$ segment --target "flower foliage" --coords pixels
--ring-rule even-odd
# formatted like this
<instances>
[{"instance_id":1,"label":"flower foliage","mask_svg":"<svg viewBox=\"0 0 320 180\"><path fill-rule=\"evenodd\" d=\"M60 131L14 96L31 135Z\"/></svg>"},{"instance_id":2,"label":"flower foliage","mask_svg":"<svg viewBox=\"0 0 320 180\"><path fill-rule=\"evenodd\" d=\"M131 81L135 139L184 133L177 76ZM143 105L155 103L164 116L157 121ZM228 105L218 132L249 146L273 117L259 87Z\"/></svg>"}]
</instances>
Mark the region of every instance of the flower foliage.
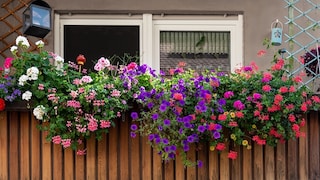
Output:
<instances>
[{"instance_id":1,"label":"flower foliage","mask_svg":"<svg viewBox=\"0 0 320 180\"><path fill-rule=\"evenodd\" d=\"M29 43L25 37L19 36L17 39L17 44L11 48L14 58L10 67L11 72L5 71L4 78L1 79L2 84L0 94L6 101L22 100L27 102L34 115L40 122L40 129L48 133L47 139L56 144L60 144L65 148L70 147L77 149L84 139L88 138L94 134L97 139L101 139L103 133L108 133L110 127L115 126L115 120L118 120L129 107L128 103L133 101L135 95L139 89L139 83L143 84L155 76L153 70L146 65L142 66L132 63L127 66L115 66L110 64L109 60L102 57L97 62L94 68L95 72L89 72L73 62L64 63L64 59L58 55L43 50L43 42L37 42L38 52L28 52ZM80 155L86 152L83 150L78 150ZM81 63L85 60L83 55Z\"/></svg>"},{"instance_id":2,"label":"flower foliage","mask_svg":"<svg viewBox=\"0 0 320 180\"><path fill-rule=\"evenodd\" d=\"M320 101L318 96L309 97L307 87L298 87L302 76L291 76L287 70L288 66L284 60L275 57L271 68L266 71L259 71L255 63L238 69L233 73L226 74L219 72L206 72L199 74L191 70L184 71L181 67L177 68L171 78L159 80L151 91L141 91L138 99L148 110L139 112L134 112L130 115L141 126L133 125L133 133L139 132L148 137L151 145L158 150L164 160L174 159L178 154L183 157L185 165L202 165L201 161L197 162L191 162L185 157L191 145L209 142L211 150L223 151L229 147L229 159L236 159L238 153L232 148L236 145L244 146L248 149L252 148L252 143L275 146L279 142L284 142L290 139L305 136L299 129L306 123L302 115L311 109L318 110Z\"/></svg>"},{"instance_id":3,"label":"flower foliage","mask_svg":"<svg viewBox=\"0 0 320 180\"><path fill-rule=\"evenodd\" d=\"M202 161L194 162L188 160L186 154L193 146L208 142L211 151L218 151L229 150L228 157L235 160L237 156L234 146L239 145L251 149L252 143L274 146L281 142L304 136L300 129L306 123L303 114L311 110L319 110L320 100L318 96L311 96L307 88L300 84L302 76L294 76L287 71L288 65L284 59L275 57L270 68L266 71L259 71L257 66L253 63L247 66L238 68L235 72L227 73L216 71L197 72L190 70L184 69L185 63L179 63L178 67L169 71L170 77L162 73L158 75L148 65L138 65L133 62L127 65L116 66L111 64L109 60L103 57L97 60L93 72L81 68L86 59L83 55L79 55L77 64L73 62L65 63L63 58L56 54L44 50L44 44L41 40L37 42L38 52L28 52L29 42L25 37L19 36L16 41L16 45L11 48L14 58L5 59L2 78L0 80L0 97L7 101L26 101L34 116L39 121L40 129L47 132L47 139L66 148L71 147L77 150L77 154L81 155L85 154L86 149L79 149L79 145L86 139L94 135L97 139L101 139L103 133L107 133L130 107L131 101L143 108L137 108L130 114L133 122L130 128L133 139L138 135L147 136L151 145L158 151L164 161L175 159L180 154L186 166L202 165ZM6 103L0 99L0 110L4 109ZM263 56L266 51L260 51L258 55Z\"/></svg>"}]
</instances>

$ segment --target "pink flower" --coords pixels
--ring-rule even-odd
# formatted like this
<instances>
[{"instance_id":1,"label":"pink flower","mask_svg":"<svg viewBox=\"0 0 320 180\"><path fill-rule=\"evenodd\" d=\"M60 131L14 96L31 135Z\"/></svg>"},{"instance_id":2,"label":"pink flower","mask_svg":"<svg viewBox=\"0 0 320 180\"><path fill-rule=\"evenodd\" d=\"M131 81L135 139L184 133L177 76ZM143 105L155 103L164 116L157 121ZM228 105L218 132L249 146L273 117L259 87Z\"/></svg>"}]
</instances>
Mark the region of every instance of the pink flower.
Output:
<instances>
[{"instance_id":1,"label":"pink flower","mask_svg":"<svg viewBox=\"0 0 320 180\"><path fill-rule=\"evenodd\" d=\"M82 150L77 150L77 155L85 155L86 153L86 149Z\"/></svg>"},{"instance_id":2,"label":"pink flower","mask_svg":"<svg viewBox=\"0 0 320 180\"><path fill-rule=\"evenodd\" d=\"M70 93L70 95L73 99L77 97L78 95L78 93L77 92L72 90Z\"/></svg>"},{"instance_id":3,"label":"pink flower","mask_svg":"<svg viewBox=\"0 0 320 180\"><path fill-rule=\"evenodd\" d=\"M243 110L245 107L245 105L239 100L238 100L234 102L233 105L235 109L239 110Z\"/></svg>"},{"instance_id":4,"label":"pink flower","mask_svg":"<svg viewBox=\"0 0 320 180\"><path fill-rule=\"evenodd\" d=\"M265 92L269 92L271 90L271 86L269 85L264 85L262 88L263 91Z\"/></svg>"},{"instance_id":5,"label":"pink flower","mask_svg":"<svg viewBox=\"0 0 320 180\"><path fill-rule=\"evenodd\" d=\"M81 80L81 82L88 83L92 82L93 81L91 77L89 76L83 76Z\"/></svg>"},{"instance_id":6,"label":"pink flower","mask_svg":"<svg viewBox=\"0 0 320 180\"><path fill-rule=\"evenodd\" d=\"M120 97L120 95L121 95L119 90L114 89L112 92L111 96L116 97Z\"/></svg>"},{"instance_id":7,"label":"pink flower","mask_svg":"<svg viewBox=\"0 0 320 180\"><path fill-rule=\"evenodd\" d=\"M223 143L219 143L216 145L216 149L220 151L224 150L225 148L225 144Z\"/></svg>"},{"instance_id":8,"label":"pink flower","mask_svg":"<svg viewBox=\"0 0 320 180\"><path fill-rule=\"evenodd\" d=\"M61 138L58 134L57 136L53 136L52 138L52 142L55 144L60 144L61 142Z\"/></svg>"},{"instance_id":9,"label":"pink flower","mask_svg":"<svg viewBox=\"0 0 320 180\"><path fill-rule=\"evenodd\" d=\"M257 56L260 57L266 54L266 51L264 50L260 50L259 52L258 50Z\"/></svg>"},{"instance_id":10,"label":"pink flower","mask_svg":"<svg viewBox=\"0 0 320 180\"><path fill-rule=\"evenodd\" d=\"M71 143L71 139L64 139L60 141L62 142L61 143L64 148L70 147Z\"/></svg>"},{"instance_id":11,"label":"pink flower","mask_svg":"<svg viewBox=\"0 0 320 180\"><path fill-rule=\"evenodd\" d=\"M230 150L228 154L228 158L235 160L237 157L237 152L235 151Z\"/></svg>"},{"instance_id":12,"label":"pink flower","mask_svg":"<svg viewBox=\"0 0 320 180\"><path fill-rule=\"evenodd\" d=\"M281 93L287 93L288 92L288 88L284 86L282 88L281 86L279 90L280 92Z\"/></svg>"},{"instance_id":13,"label":"pink flower","mask_svg":"<svg viewBox=\"0 0 320 180\"><path fill-rule=\"evenodd\" d=\"M228 91L224 93L224 98L228 99L232 97L233 95L234 97L234 93L232 91Z\"/></svg>"},{"instance_id":14,"label":"pink flower","mask_svg":"<svg viewBox=\"0 0 320 180\"><path fill-rule=\"evenodd\" d=\"M44 85L43 84L39 84L38 87L39 90L44 90Z\"/></svg>"},{"instance_id":15,"label":"pink flower","mask_svg":"<svg viewBox=\"0 0 320 180\"><path fill-rule=\"evenodd\" d=\"M111 122L106 120L101 120L100 123L100 128L109 128L111 126Z\"/></svg>"},{"instance_id":16,"label":"pink flower","mask_svg":"<svg viewBox=\"0 0 320 180\"><path fill-rule=\"evenodd\" d=\"M173 96L174 99L179 101L182 100L183 100L183 95L180 93L174 93Z\"/></svg>"},{"instance_id":17,"label":"pink flower","mask_svg":"<svg viewBox=\"0 0 320 180\"><path fill-rule=\"evenodd\" d=\"M235 121L231 121L231 123L230 121L228 125L231 127L237 127L238 125L239 124Z\"/></svg>"},{"instance_id":18,"label":"pink flower","mask_svg":"<svg viewBox=\"0 0 320 180\"><path fill-rule=\"evenodd\" d=\"M9 69L12 65L12 61L15 59L11 57L9 57L5 59L4 63L4 67L5 69Z\"/></svg>"},{"instance_id":19,"label":"pink flower","mask_svg":"<svg viewBox=\"0 0 320 180\"><path fill-rule=\"evenodd\" d=\"M138 65L134 62L132 62L127 66L128 70L130 70L135 69L137 66Z\"/></svg>"},{"instance_id":20,"label":"pink flower","mask_svg":"<svg viewBox=\"0 0 320 180\"><path fill-rule=\"evenodd\" d=\"M88 124L88 130L91 131L96 131L98 128L98 123L95 121L91 120Z\"/></svg>"},{"instance_id":21,"label":"pink flower","mask_svg":"<svg viewBox=\"0 0 320 180\"><path fill-rule=\"evenodd\" d=\"M81 84L81 80L77 78L73 80L73 84L76 85L80 85Z\"/></svg>"}]
</instances>

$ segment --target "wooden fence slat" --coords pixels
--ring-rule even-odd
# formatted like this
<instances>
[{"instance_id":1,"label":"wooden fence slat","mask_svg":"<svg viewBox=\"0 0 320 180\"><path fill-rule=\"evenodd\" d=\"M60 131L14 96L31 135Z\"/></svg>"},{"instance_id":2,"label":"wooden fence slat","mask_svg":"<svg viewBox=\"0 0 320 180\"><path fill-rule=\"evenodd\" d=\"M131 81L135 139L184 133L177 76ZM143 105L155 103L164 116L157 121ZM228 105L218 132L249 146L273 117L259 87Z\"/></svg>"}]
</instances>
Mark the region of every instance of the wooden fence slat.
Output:
<instances>
[{"instance_id":1,"label":"wooden fence slat","mask_svg":"<svg viewBox=\"0 0 320 180\"><path fill-rule=\"evenodd\" d=\"M319 120L318 113L311 113L310 116L310 124L309 147L309 162L310 164L309 168L310 170L309 179L313 180L316 179L320 179L320 166L319 162L320 148L319 140L320 136L319 130Z\"/></svg>"},{"instance_id":2,"label":"wooden fence slat","mask_svg":"<svg viewBox=\"0 0 320 180\"><path fill-rule=\"evenodd\" d=\"M152 149L153 152L152 157L153 158L152 161L153 162L152 169L153 167L152 171L152 175L154 180L162 180L163 176L163 166L161 157L158 153L156 149Z\"/></svg>"},{"instance_id":3,"label":"wooden fence slat","mask_svg":"<svg viewBox=\"0 0 320 180\"><path fill-rule=\"evenodd\" d=\"M264 163L264 167L265 179L275 179L275 156L274 147L268 146L265 147L264 158L265 156Z\"/></svg>"},{"instance_id":4,"label":"wooden fence slat","mask_svg":"<svg viewBox=\"0 0 320 180\"><path fill-rule=\"evenodd\" d=\"M75 178L76 180L81 179L85 179L86 177L86 171L85 166L86 168L85 160L85 156L81 155L75 155L75 162L74 166L75 170ZM83 142L83 144L79 145L79 148L77 149L84 149L85 147L84 143L87 143L85 142L87 141Z\"/></svg>"},{"instance_id":5,"label":"wooden fence slat","mask_svg":"<svg viewBox=\"0 0 320 180\"><path fill-rule=\"evenodd\" d=\"M109 138L109 152L108 156L109 162L108 161L109 173L109 178L107 179L119 179L118 174L118 146L119 142L118 135L118 128L119 124L117 122L115 127L110 128L110 131L108 136Z\"/></svg>"},{"instance_id":6,"label":"wooden fence slat","mask_svg":"<svg viewBox=\"0 0 320 180\"><path fill-rule=\"evenodd\" d=\"M289 140L287 145L288 149L287 156L287 169L288 179L299 179L298 172L298 157L297 140Z\"/></svg>"},{"instance_id":7,"label":"wooden fence slat","mask_svg":"<svg viewBox=\"0 0 320 180\"><path fill-rule=\"evenodd\" d=\"M220 179L223 180L227 180L231 179L230 170L230 166L229 166L230 161L228 157L229 148L227 145L227 148L225 150L221 151L220 155L219 159L220 157L220 165L219 163L220 169Z\"/></svg>"},{"instance_id":8,"label":"wooden fence slat","mask_svg":"<svg viewBox=\"0 0 320 180\"><path fill-rule=\"evenodd\" d=\"M306 123L304 127L301 127L301 132L305 132L306 136L304 137L300 137L299 140L299 160L299 179L302 180L308 180L308 160L308 137L309 139L308 132L309 134L308 129L309 123ZM306 118L308 117L304 116L306 120L308 119ZM311 112L314 113L316 112ZM309 120L308 122L310 122Z\"/></svg>"},{"instance_id":9,"label":"wooden fence slat","mask_svg":"<svg viewBox=\"0 0 320 180\"><path fill-rule=\"evenodd\" d=\"M142 144L141 142L142 150L141 154L142 158L141 157L142 164L142 168L141 166L142 172L142 179L144 180L148 180L152 179L152 166L151 162L152 158L151 156L152 150L150 146L147 142L148 142L148 137L142 137Z\"/></svg>"},{"instance_id":10,"label":"wooden fence slat","mask_svg":"<svg viewBox=\"0 0 320 180\"><path fill-rule=\"evenodd\" d=\"M52 178L52 167L51 146L51 142L49 142L46 140L47 132L42 132L42 158L41 156L42 162L42 180L48 180Z\"/></svg>"},{"instance_id":11,"label":"wooden fence slat","mask_svg":"<svg viewBox=\"0 0 320 180\"><path fill-rule=\"evenodd\" d=\"M185 168L183 164L181 156L178 155L176 158L175 163L175 170L176 168L175 175L175 179L178 180L182 179L186 179L185 174Z\"/></svg>"},{"instance_id":12,"label":"wooden fence slat","mask_svg":"<svg viewBox=\"0 0 320 180\"><path fill-rule=\"evenodd\" d=\"M62 146L60 145L56 145L52 144L53 148L52 154L53 156L52 162L53 160L53 170L52 175L53 173L53 179L56 180L62 180L63 178L63 165L62 167L63 161Z\"/></svg>"},{"instance_id":13,"label":"wooden fence slat","mask_svg":"<svg viewBox=\"0 0 320 180\"><path fill-rule=\"evenodd\" d=\"M253 180L253 175L252 171L253 163L252 153L253 155L252 149L247 149L247 147L243 147L242 150L242 154L243 158L242 167L243 165L242 172L243 172L242 177L243 180ZM249 143L252 147L253 146L253 142L251 141L249 141Z\"/></svg>"},{"instance_id":14,"label":"wooden fence slat","mask_svg":"<svg viewBox=\"0 0 320 180\"><path fill-rule=\"evenodd\" d=\"M263 172L264 174L263 169L263 147L260 145L255 144L254 147L253 151L254 155L254 159L253 174L253 179L256 180L263 180Z\"/></svg>"},{"instance_id":15,"label":"wooden fence slat","mask_svg":"<svg viewBox=\"0 0 320 180\"><path fill-rule=\"evenodd\" d=\"M128 121L124 121L126 122L119 122L119 129L121 129L119 138L120 148L118 153L120 154L119 159L120 167L119 172L120 170L120 179L129 179L129 140L129 136L130 132L128 126Z\"/></svg>"},{"instance_id":16,"label":"wooden fence slat","mask_svg":"<svg viewBox=\"0 0 320 180\"><path fill-rule=\"evenodd\" d=\"M10 138L9 145L9 178L12 179L19 179L19 149L20 151L19 146L19 124L18 113L14 112L10 112L9 127L9 140Z\"/></svg>"},{"instance_id":17,"label":"wooden fence slat","mask_svg":"<svg viewBox=\"0 0 320 180\"><path fill-rule=\"evenodd\" d=\"M165 180L173 180L175 177L174 166L174 162L172 161L168 161L170 162L166 162L164 165L164 175L163 175Z\"/></svg>"},{"instance_id":18,"label":"wooden fence slat","mask_svg":"<svg viewBox=\"0 0 320 180\"><path fill-rule=\"evenodd\" d=\"M209 168L208 166L209 170L208 169L209 173L209 179L211 180L215 180L219 179L219 172L220 172L219 168L219 164L218 159L219 161L219 156L217 150L213 150L215 151L210 151L209 154L209 159L208 157L209 164Z\"/></svg>"},{"instance_id":19,"label":"wooden fence slat","mask_svg":"<svg viewBox=\"0 0 320 180\"><path fill-rule=\"evenodd\" d=\"M237 159L231 161L231 179L234 180L241 180L242 177L241 166L242 155L240 149L241 149L240 146L236 146L234 149L237 153Z\"/></svg>"},{"instance_id":20,"label":"wooden fence slat","mask_svg":"<svg viewBox=\"0 0 320 180\"><path fill-rule=\"evenodd\" d=\"M130 160L131 158L130 165L130 171L131 179L134 180L139 180L141 179L140 168L141 170L140 164L141 158L144 154L141 153L140 148L141 147L140 144L141 138L138 133L135 138L130 138L130 152L129 150L130 156Z\"/></svg>"},{"instance_id":21,"label":"wooden fence slat","mask_svg":"<svg viewBox=\"0 0 320 180\"><path fill-rule=\"evenodd\" d=\"M70 148L66 148L68 149L64 149L64 157L63 162L64 160L63 167L64 179L68 179L72 180L75 179L75 162L74 151Z\"/></svg>"},{"instance_id":22,"label":"wooden fence slat","mask_svg":"<svg viewBox=\"0 0 320 180\"><path fill-rule=\"evenodd\" d=\"M102 138L98 143L98 150L97 159L98 163L97 172L97 178L100 180L107 180L107 172L108 167L107 166L107 137L105 133Z\"/></svg>"},{"instance_id":23,"label":"wooden fence slat","mask_svg":"<svg viewBox=\"0 0 320 180\"><path fill-rule=\"evenodd\" d=\"M286 175L286 159L285 144L279 143L276 148L276 179L279 180L287 180Z\"/></svg>"},{"instance_id":24,"label":"wooden fence slat","mask_svg":"<svg viewBox=\"0 0 320 180\"><path fill-rule=\"evenodd\" d=\"M93 135L85 142L87 142L86 147L87 145L87 150L85 166L86 168L86 179L96 179L96 169L97 171L96 162L96 139L95 135Z\"/></svg>"},{"instance_id":25,"label":"wooden fence slat","mask_svg":"<svg viewBox=\"0 0 320 180\"><path fill-rule=\"evenodd\" d=\"M40 141L41 137L40 136L41 134L38 128L37 129L38 122L33 115L32 117L31 120L31 171L32 179L35 180L39 180L41 179L40 174L41 176L41 171L42 169L40 163L41 159L40 158L40 150L41 146Z\"/></svg>"},{"instance_id":26,"label":"wooden fence slat","mask_svg":"<svg viewBox=\"0 0 320 180\"><path fill-rule=\"evenodd\" d=\"M195 150L196 148L194 144L193 144L189 146L191 147L190 148L188 152L187 151L187 156L188 160L192 161L193 162L197 161L196 160L196 154ZM196 169L195 167L187 167L187 179L189 180L193 180L197 178Z\"/></svg>"},{"instance_id":27,"label":"wooden fence slat","mask_svg":"<svg viewBox=\"0 0 320 180\"><path fill-rule=\"evenodd\" d=\"M202 163L202 167L198 167L198 173L197 177L198 175L198 180L207 180L209 175L208 170L208 163L209 163L207 159L208 159L208 148L209 148L207 144L205 143L200 145L202 146L200 148L199 146L199 151L197 152L198 156L198 161L199 159Z\"/></svg>"},{"instance_id":28,"label":"wooden fence slat","mask_svg":"<svg viewBox=\"0 0 320 180\"><path fill-rule=\"evenodd\" d=\"M20 155L20 159L21 179L31 179L30 174L29 168L30 166L30 142L30 124L29 113L27 112L21 112L20 115L20 128L21 126L20 133L20 148L21 146Z\"/></svg>"},{"instance_id":29,"label":"wooden fence slat","mask_svg":"<svg viewBox=\"0 0 320 180\"><path fill-rule=\"evenodd\" d=\"M0 179L8 179L8 140L8 127L7 112L3 111L1 112L0 113L0 160Z\"/></svg>"}]
</instances>

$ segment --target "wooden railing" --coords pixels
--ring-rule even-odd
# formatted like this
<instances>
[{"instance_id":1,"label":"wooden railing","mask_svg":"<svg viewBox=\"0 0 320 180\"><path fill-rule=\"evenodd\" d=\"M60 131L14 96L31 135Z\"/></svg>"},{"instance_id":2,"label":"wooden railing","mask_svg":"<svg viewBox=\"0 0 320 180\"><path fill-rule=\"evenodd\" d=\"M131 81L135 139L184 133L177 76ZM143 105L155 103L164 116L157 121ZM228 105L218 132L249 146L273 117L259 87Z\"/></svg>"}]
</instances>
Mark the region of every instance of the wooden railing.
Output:
<instances>
[{"instance_id":1,"label":"wooden railing","mask_svg":"<svg viewBox=\"0 0 320 180\"><path fill-rule=\"evenodd\" d=\"M292 140L285 144L280 144L275 148L266 146L264 147L256 145L250 150L238 146L238 157L235 161L227 158L226 151L219 154L215 151L212 153L206 145L201 146L201 152L195 146L188 156L191 159L199 159L203 160L203 168L184 168L179 159L173 162L166 163L162 163L159 155L150 148L145 138L139 137L132 139L129 132L130 121L118 121L116 128L112 128L110 134L104 136L103 140L97 141L93 138L86 142L87 152L87 156L77 156L71 149L63 149L60 145L55 145L45 140L45 134L37 129L37 122L30 112L12 111L5 111L0 113L0 180L12 180L25 179L40 180L50 179L54 180L65 179L72 179L79 180L86 179L91 180L95 179L122 180L132 179L155 180L171 180L175 179L180 180L192 180L201 179L205 180L209 179L214 180L222 179L241 180L294 180L299 179L304 180L311 180L320 179L320 159L319 155L320 151L320 124L318 112L312 112L306 116L308 120L306 125L303 129L307 136L298 140Z\"/></svg>"}]
</instances>

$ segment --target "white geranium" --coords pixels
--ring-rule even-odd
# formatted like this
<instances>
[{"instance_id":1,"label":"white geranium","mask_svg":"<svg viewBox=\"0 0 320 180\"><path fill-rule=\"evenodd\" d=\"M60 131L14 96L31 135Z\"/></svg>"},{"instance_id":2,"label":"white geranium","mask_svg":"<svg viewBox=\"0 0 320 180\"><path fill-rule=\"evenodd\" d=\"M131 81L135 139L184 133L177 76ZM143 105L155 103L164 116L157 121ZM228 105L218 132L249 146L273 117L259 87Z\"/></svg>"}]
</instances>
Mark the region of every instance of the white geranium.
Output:
<instances>
[{"instance_id":1,"label":"white geranium","mask_svg":"<svg viewBox=\"0 0 320 180\"><path fill-rule=\"evenodd\" d=\"M57 70L62 70L64 64L64 60L61 56L57 55L54 57L54 66L55 66Z\"/></svg>"},{"instance_id":2,"label":"white geranium","mask_svg":"<svg viewBox=\"0 0 320 180\"><path fill-rule=\"evenodd\" d=\"M19 82L18 84L21 86L24 86L29 79L30 78L26 75L22 75L21 77L20 75Z\"/></svg>"},{"instance_id":3,"label":"white geranium","mask_svg":"<svg viewBox=\"0 0 320 180\"><path fill-rule=\"evenodd\" d=\"M27 76L28 76L30 80L37 80L38 78L39 73L39 69L36 67L30 67L32 68L28 68L27 71Z\"/></svg>"},{"instance_id":4,"label":"white geranium","mask_svg":"<svg viewBox=\"0 0 320 180\"><path fill-rule=\"evenodd\" d=\"M45 107L42 105L38 105L35 109L34 107L33 113L35 117L39 120L43 120L43 116L44 116L46 112L45 111Z\"/></svg>"},{"instance_id":5,"label":"white geranium","mask_svg":"<svg viewBox=\"0 0 320 180\"><path fill-rule=\"evenodd\" d=\"M12 54L16 54L16 53L18 49L18 47L16 46L12 46L10 49L10 50Z\"/></svg>"},{"instance_id":6,"label":"white geranium","mask_svg":"<svg viewBox=\"0 0 320 180\"><path fill-rule=\"evenodd\" d=\"M22 36L18 36L16 39L16 44L17 46L21 46L27 49L31 46L30 45L26 37Z\"/></svg>"},{"instance_id":7,"label":"white geranium","mask_svg":"<svg viewBox=\"0 0 320 180\"><path fill-rule=\"evenodd\" d=\"M35 42L35 45L39 48L45 47L44 46L44 42L42 40L38 40L40 41Z\"/></svg>"},{"instance_id":8,"label":"white geranium","mask_svg":"<svg viewBox=\"0 0 320 180\"><path fill-rule=\"evenodd\" d=\"M29 91L27 91L23 93L22 96L22 100L30 101L29 100L31 99L32 95L33 94Z\"/></svg>"}]
</instances>

